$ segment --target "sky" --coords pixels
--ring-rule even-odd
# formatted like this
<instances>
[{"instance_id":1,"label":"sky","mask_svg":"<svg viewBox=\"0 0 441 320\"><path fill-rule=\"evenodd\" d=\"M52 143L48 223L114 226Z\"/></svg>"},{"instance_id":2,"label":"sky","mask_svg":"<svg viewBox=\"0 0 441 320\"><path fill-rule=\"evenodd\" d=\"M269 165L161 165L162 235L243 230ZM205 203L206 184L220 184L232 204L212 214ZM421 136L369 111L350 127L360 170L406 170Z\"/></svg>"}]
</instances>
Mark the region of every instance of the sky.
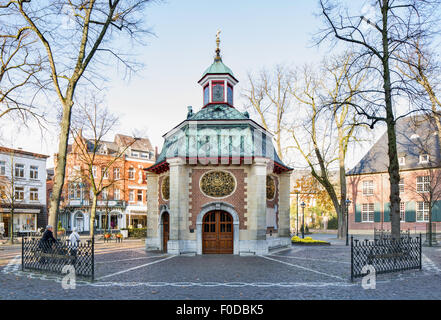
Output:
<instances>
[{"instance_id":1,"label":"sky","mask_svg":"<svg viewBox=\"0 0 441 320\"><path fill-rule=\"evenodd\" d=\"M137 59L144 64L144 68L129 79L123 79L124 71L119 66L107 71L108 76L106 101L111 112L121 115L119 132L131 135L135 131L146 133L153 145L161 149L163 141L162 135L185 119L187 112L187 106L192 106L194 112L200 110L202 102L202 89L197 83L204 71L213 61L215 46L215 37L217 30L221 30L221 54L224 63L231 68L239 83L235 89L235 107L244 111L244 100L240 96L240 91L246 83L247 73L273 67L278 64L299 65L318 62L329 52L329 47L315 47L312 38L322 24L316 15L319 11L317 1L305 0L279 0L275 1L245 0L226 0L222 1L202 0L169 0L155 3L147 7L145 14L147 24L154 34L146 37L147 46L141 48ZM3 136L10 137L11 146L52 156L57 150L57 137L55 128L49 128L42 138L39 130L22 128L18 135L16 129L7 127L2 130ZM354 165L360 158L362 153L349 154L349 167ZM47 165L53 168L53 160L51 156Z\"/></svg>"}]
</instances>

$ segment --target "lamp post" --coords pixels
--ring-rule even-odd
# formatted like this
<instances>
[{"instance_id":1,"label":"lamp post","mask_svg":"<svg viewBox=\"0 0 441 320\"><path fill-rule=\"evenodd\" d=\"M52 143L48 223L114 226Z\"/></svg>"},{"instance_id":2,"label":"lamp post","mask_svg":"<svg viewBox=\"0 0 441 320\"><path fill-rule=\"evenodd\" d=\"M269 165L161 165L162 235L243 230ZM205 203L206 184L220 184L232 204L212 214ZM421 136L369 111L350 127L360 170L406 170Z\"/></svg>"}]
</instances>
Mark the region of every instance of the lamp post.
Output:
<instances>
[{"instance_id":1,"label":"lamp post","mask_svg":"<svg viewBox=\"0 0 441 320\"><path fill-rule=\"evenodd\" d=\"M302 240L304 237L304 209L306 205L302 200L302 203L300 205L302 209Z\"/></svg>"},{"instance_id":2,"label":"lamp post","mask_svg":"<svg viewBox=\"0 0 441 320\"><path fill-rule=\"evenodd\" d=\"M296 207L297 205L297 212L296 210L297 215L296 220L297 218L296 225L296 236L298 236L298 231L299 217L298 213L299 215L299 192L300 191L296 190L297 198Z\"/></svg>"},{"instance_id":3,"label":"lamp post","mask_svg":"<svg viewBox=\"0 0 441 320\"><path fill-rule=\"evenodd\" d=\"M350 245L349 244L348 225L349 223L349 213L348 208L349 210L349 205L351 204L351 200L347 199L346 200L345 202L346 206L346 246Z\"/></svg>"}]
</instances>

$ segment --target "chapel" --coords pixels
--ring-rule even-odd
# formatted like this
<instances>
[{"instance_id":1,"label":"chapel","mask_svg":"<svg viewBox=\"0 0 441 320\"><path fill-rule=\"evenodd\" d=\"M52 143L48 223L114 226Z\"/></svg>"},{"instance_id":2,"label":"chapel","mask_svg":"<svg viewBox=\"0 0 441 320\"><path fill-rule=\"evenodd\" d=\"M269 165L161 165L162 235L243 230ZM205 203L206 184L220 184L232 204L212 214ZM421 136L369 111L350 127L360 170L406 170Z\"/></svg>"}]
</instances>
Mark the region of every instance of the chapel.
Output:
<instances>
[{"instance_id":1,"label":"chapel","mask_svg":"<svg viewBox=\"0 0 441 320\"><path fill-rule=\"evenodd\" d=\"M223 63L219 47L220 41L218 33L216 41L217 46L213 62L202 75L198 83L202 88L202 108L197 112L189 106L186 119L163 135L164 145L154 165L146 169L147 173L147 227L146 250L160 250L172 254L227 254L244 255L251 254L260 255L267 254L270 248L290 246L290 174L292 170L281 161L274 148L271 134L249 116L248 112L240 112L234 105L234 88L238 81L231 70Z\"/></svg>"}]
</instances>

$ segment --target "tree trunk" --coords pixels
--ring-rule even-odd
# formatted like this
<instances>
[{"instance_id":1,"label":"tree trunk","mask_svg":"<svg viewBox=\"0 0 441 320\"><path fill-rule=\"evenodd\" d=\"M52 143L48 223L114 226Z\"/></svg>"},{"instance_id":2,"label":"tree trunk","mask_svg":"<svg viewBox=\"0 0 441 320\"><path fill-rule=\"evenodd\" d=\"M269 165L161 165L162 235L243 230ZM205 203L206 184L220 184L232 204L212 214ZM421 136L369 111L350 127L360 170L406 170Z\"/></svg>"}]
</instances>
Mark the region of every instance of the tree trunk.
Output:
<instances>
[{"instance_id":1,"label":"tree trunk","mask_svg":"<svg viewBox=\"0 0 441 320\"><path fill-rule=\"evenodd\" d=\"M14 235L13 237L14 229L14 206L12 202L11 205L11 218L10 229L9 227L10 231L10 243L13 244L14 244Z\"/></svg>"},{"instance_id":2,"label":"tree trunk","mask_svg":"<svg viewBox=\"0 0 441 320\"><path fill-rule=\"evenodd\" d=\"M391 81L389 63L388 14L389 9L389 1L383 1L382 14L383 26L382 31L383 58L382 62L383 66L383 85L385 97L386 118L388 141L388 149L389 165L388 169L390 184L390 195L391 217L391 228L392 238L396 240L400 240L400 207L399 184L400 179L396 140L395 123L392 104L391 85Z\"/></svg>"},{"instance_id":3,"label":"tree trunk","mask_svg":"<svg viewBox=\"0 0 441 320\"><path fill-rule=\"evenodd\" d=\"M339 154L339 164L340 186L340 190L341 194L340 201L340 212L345 213L338 216L338 238L341 239L345 237L347 228L346 229L346 224L348 219L345 219L346 215L348 214L346 204L347 190L346 186L345 165L345 161L344 142L342 128L338 128Z\"/></svg>"},{"instance_id":4,"label":"tree trunk","mask_svg":"<svg viewBox=\"0 0 441 320\"><path fill-rule=\"evenodd\" d=\"M70 127L71 112L73 104L72 100L68 100L63 102L63 110L62 119L60 124L61 128L59 138L59 143L56 166L55 170L53 190L50 200L49 220L48 224L52 226L54 230L54 236L57 237L57 225L60 201L63 189L65 176L65 171L67 155L67 150Z\"/></svg>"},{"instance_id":5,"label":"tree trunk","mask_svg":"<svg viewBox=\"0 0 441 320\"><path fill-rule=\"evenodd\" d=\"M92 200L92 204L90 214L90 228L89 226L90 233L90 237L93 237L94 235L94 227L96 211L97 200L97 196L95 193Z\"/></svg>"}]
</instances>

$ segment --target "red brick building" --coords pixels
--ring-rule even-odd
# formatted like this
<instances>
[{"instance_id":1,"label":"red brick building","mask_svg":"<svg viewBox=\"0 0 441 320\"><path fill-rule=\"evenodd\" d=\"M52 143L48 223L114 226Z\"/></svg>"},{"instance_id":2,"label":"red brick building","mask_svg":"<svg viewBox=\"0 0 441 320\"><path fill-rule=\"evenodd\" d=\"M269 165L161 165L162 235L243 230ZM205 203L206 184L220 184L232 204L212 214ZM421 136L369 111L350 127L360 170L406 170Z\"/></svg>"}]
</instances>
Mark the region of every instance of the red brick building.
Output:
<instances>
[{"instance_id":1,"label":"red brick building","mask_svg":"<svg viewBox=\"0 0 441 320\"><path fill-rule=\"evenodd\" d=\"M398 120L396 125L397 137L397 145L400 168L400 194L401 202L400 207L401 229L413 232L425 232L429 217L429 211L431 211L432 219L438 230L441 230L441 173L440 150L438 135L433 119L419 116L417 117L408 117ZM386 132L374 145L354 168L347 173L348 196L352 203L349 209L349 233L371 233L375 228L390 230L389 176L387 169L388 164L387 147L387 137Z\"/></svg>"},{"instance_id":2,"label":"red brick building","mask_svg":"<svg viewBox=\"0 0 441 320\"><path fill-rule=\"evenodd\" d=\"M113 141L102 141L94 160L92 170L95 182L102 181L102 185L108 186L98 197L95 224L96 230L107 229L118 229L131 227L146 227L147 221L147 207L146 203L147 189L145 170L155 162L155 154L149 139L144 138L135 140L128 136L117 134ZM90 144L93 142L82 137L80 132L73 144L68 146L65 181L59 219L66 230L70 230L74 227L78 228L80 232L89 232L90 210L93 196L90 186L88 171L88 163L82 155L78 139L82 139Z\"/></svg>"}]
</instances>

